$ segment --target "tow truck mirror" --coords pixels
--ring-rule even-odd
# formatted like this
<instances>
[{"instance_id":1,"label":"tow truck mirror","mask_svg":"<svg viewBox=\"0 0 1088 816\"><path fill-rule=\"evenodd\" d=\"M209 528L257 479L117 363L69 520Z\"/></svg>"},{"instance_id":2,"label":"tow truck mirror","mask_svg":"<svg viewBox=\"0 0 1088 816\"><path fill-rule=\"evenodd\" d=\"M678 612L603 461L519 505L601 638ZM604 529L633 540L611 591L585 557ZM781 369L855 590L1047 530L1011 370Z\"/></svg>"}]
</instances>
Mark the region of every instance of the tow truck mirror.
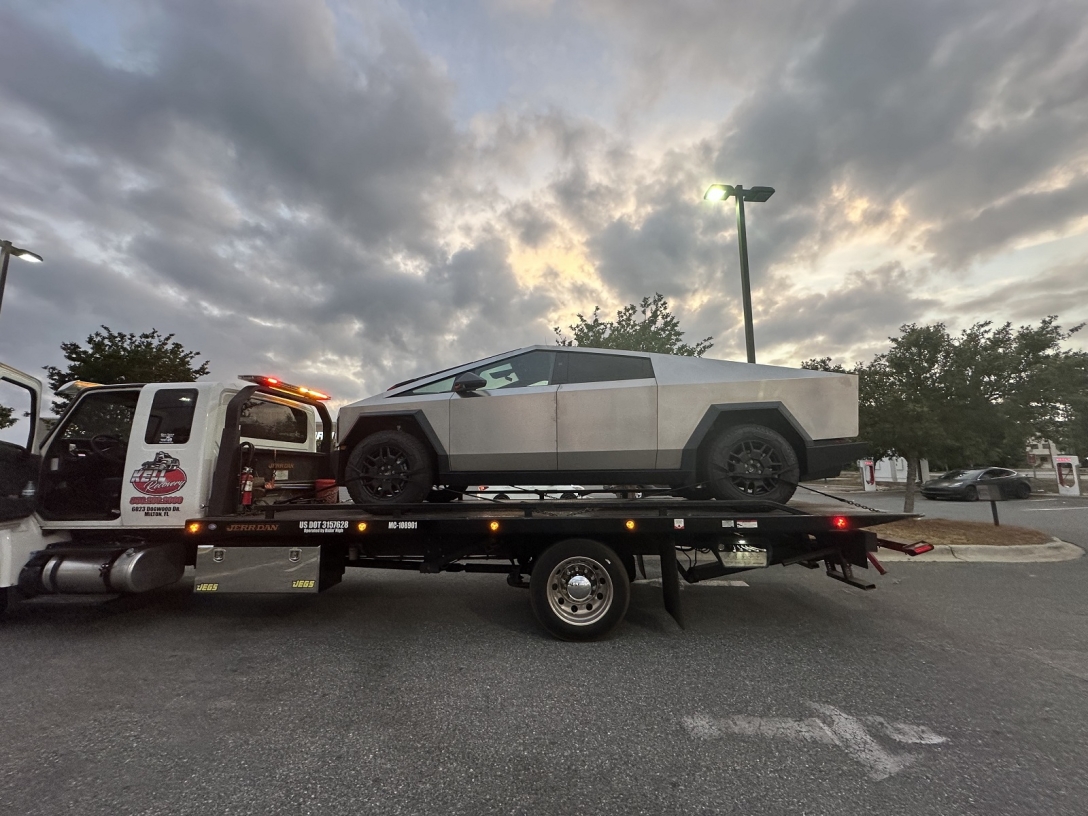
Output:
<instances>
[{"instance_id":1,"label":"tow truck mirror","mask_svg":"<svg viewBox=\"0 0 1088 816\"><path fill-rule=\"evenodd\" d=\"M456 377L451 390L455 393L473 392L485 387L487 383L485 379L478 375L472 372L463 372Z\"/></svg>"}]
</instances>

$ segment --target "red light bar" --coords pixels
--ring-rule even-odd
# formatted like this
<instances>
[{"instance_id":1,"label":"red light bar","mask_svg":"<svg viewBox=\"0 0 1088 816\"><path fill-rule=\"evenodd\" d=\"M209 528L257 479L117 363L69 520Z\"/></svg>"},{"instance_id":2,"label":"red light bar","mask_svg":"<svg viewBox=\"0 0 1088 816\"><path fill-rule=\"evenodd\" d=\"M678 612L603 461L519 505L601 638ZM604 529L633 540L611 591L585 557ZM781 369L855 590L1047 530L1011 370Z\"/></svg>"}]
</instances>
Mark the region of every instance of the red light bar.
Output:
<instances>
[{"instance_id":1,"label":"red light bar","mask_svg":"<svg viewBox=\"0 0 1088 816\"><path fill-rule=\"evenodd\" d=\"M329 395L316 390L283 382L277 378L260 375L240 375L239 379L251 382L296 396L301 396L313 400L321 401L330 399Z\"/></svg>"}]
</instances>

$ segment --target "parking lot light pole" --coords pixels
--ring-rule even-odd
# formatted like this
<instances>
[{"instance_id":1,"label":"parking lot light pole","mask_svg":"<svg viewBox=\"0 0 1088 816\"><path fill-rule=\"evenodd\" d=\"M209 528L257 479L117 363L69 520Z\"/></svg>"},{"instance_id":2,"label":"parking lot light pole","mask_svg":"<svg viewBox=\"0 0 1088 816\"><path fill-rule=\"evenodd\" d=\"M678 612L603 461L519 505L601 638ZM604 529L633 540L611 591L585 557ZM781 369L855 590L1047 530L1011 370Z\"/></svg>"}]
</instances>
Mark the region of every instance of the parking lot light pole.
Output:
<instances>
[{"instance_id":1,"label":"parking lot light pole","mask_svg":"<svg viewBox=\"0 0 1088 816\"><path fill-rule=\"evenodd\" d=\"M745 328L745 338L748 364L756 362L748 257L744 208L744 201L765 202L776 192L772 187L758 186L746 189L741 185L711 184L704 195L704 200L715 202L723 201L731 196L735 197L736 203L737 225L741 272L742 300Z\"/></svg>"},{"instance_id":2,"label":"parking lot light pole","mask_svg":"<svg viewBox=\"0 0 1088 816\"><path fill-rule=\"evenodd\" d=\"M2 255L2 262L0 262L0 308L2 308L3 297L8 270L9 258L13 256L35 263L39 263L43 261L42 257L28 250L14 246L10 241L4 240L0 242L0 255Z\"/></svg>"}]
</instances>

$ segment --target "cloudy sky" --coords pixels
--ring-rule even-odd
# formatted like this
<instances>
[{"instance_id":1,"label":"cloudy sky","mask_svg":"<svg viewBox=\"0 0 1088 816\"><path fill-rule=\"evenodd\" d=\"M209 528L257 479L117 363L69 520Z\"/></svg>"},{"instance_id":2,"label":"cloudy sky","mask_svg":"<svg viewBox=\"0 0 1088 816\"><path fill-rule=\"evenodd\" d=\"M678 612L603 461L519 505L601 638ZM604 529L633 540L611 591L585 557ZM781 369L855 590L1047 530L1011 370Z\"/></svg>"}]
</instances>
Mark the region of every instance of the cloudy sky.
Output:
<instances>
[{"instance_id":1,"label":"cloudy sky","mask_svg":"<svg viewBox=\"0 0 1088 816\"><path fill-rule=\"evenodd\" d=\"M211 361L213 377L264 371L354 400L415 374L519 346L553 341L552 328L599 304L607 312L658 291L668 296L690 340L714 335L713 357L744 359L733 208L700 200L711 181L774 186L777 194L747 211L759 360L789 365L814 356L867 360L905 322L941 320L959 328L979 318L1024 323L1057 313L1065 326L1088 320L1088 3L1009 0L580 0L0 0L0 236L45 255L46 265L12 263L0 321L0 359L29 371L60 360L59 343L83 339L101 323L120 331L167 331Z\"/></svg>"}]
</instances>

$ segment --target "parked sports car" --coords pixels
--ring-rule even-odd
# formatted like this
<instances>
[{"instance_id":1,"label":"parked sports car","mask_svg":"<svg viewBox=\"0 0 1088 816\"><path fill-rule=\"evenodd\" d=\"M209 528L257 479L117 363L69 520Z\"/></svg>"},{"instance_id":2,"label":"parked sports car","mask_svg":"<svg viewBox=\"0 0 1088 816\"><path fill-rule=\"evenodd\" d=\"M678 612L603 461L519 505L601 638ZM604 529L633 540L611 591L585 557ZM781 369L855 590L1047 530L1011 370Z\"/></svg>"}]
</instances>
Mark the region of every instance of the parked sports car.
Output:
<instances>
[{"instance_id":1,"label":"parked sports car","mask_svg":"<svg viewBox=\"0 0 1088 816\"><path fill-rule=\"evenodd\" d=\"M970 501L977 501L979 497L978 484L997 485L1005 499L1028 499L1032 492L1030 482L1013 470L1002 468L981 468L952 470L923 484L921 490L923 497L931 499L960 499Z\"/></svg>"},{"instance_id":2,"label":"parked sports car","mask_svg":"<svg viewBox=\"0 0 1088 816\"><path fill-rule=\"evenodd\" d=\"M864 445L847 441L858 431L857 380L851 375L692 357L583 348L535 346L509 352L400 383L385 392L342 408L339 415L340 478L355 502L368 504L450 500L470 484L624 484L670 486L690 498L789 501L799 480L833 476L866 451Z\"/></svg>"}]
</instances>

